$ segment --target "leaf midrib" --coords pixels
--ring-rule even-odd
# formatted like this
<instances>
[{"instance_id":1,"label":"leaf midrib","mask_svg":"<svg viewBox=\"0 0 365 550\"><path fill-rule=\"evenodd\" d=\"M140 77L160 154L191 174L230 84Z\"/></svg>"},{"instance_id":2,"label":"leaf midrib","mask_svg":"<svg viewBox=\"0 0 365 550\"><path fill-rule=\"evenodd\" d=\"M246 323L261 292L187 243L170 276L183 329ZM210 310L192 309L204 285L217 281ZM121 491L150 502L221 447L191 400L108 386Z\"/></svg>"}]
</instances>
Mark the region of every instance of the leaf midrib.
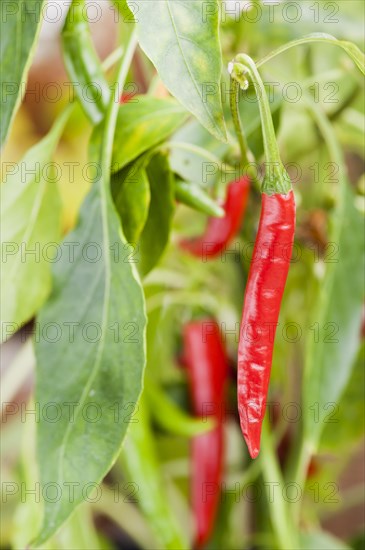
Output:
<instances>
[{"instance_id":1,"label":"leaf midrib","mask_svg":"<svg viewBox=\"0 0 365 550\"><path fill-rule=\"evenodd\" d=\"M105 252L105 270L104 299L101 326L101 335L96 353L95 361L88 380L83 389L79 403L75 410L75 421L68 426L61 444L60 450L58 470L58 477L60 484L65 481L64 468L64 458L68 442L74 426L76 426L78 417L83 404L85 402L98 371L101 362L102 354L104 350L107 324L108 308L110 297L111 282L110 259L108 252L110 244L110 238L107 217L106 194L106 187L101 176L98 184L100 189L102 226L103 230L103 248ZM53 516L56 516L63 500L59 499L57 506L53 510Z\"/></svg>"}]
</instances>

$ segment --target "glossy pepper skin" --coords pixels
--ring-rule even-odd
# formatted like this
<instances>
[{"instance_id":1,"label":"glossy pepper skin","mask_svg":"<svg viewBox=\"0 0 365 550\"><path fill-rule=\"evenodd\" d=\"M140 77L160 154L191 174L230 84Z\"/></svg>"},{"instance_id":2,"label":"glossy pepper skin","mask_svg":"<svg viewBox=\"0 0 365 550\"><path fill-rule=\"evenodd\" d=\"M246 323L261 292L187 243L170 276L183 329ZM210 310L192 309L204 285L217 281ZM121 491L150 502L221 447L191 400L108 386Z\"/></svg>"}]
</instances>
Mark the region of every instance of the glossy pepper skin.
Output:
<instances>
[{"instance_id":1,"label":"glossy pepper skin","mask_svg":"<svg viewBox=\"0 0 365 550\"><path fill-rule=\"evenodd\" d=\"M240 334L238 354L238 403L241 428L252 458L256 458L260 448L261 429L266 407L266 403L272 360L274 340L280 309L291 257L295 230L295 204L293 190L285 194L262 194L262 206L259 226L246 288Z\"/></svg>"},{"instance_id":2,"label":"glossy pepper skin","mask_svg":"<svg viewBox=\"0 0 365 550\"><path fill-rule=\"evenodd\" d=\"M213 258L217 256L227 247L239 230L245 213L250 186L250 182L248 177L244 176L228 184L226 199L223 208L225 212L225 216L221 218L209 218L204 234L196 238L184 240L180 243L181 247L195 256L204 258Z\"/></svg>"},{"instance_id":3,"label":"glossy pepper skin","mask_svg":"<svg viewBox=\"0 0 365 550\"><path fill-rule=\"evenodd\" d=\"M195 546L201 548L208 540L212 532L218 505L222 478L224 447L223 416L224 388L228 370L228 363L217 324L212 320L205 320L185 324L183 335L184 353L184 362L187 368L191 397L194 413L203 418L207 416L214 417L217 424L213 430L197 436L193 438L191 449L192 468L191 483L191 493L192 507L196 523L196 535Z\"/></svg>"}]
</instances>

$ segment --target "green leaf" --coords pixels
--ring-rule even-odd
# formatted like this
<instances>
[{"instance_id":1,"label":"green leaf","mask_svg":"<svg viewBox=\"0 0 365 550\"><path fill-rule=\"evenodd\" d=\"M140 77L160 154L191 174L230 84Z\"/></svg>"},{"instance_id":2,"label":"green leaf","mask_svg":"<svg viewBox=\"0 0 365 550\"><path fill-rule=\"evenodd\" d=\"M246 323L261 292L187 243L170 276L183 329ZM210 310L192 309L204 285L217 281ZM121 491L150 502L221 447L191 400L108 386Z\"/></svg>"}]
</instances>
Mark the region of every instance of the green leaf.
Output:
<instances>
[{"instance_id":1,"label":"green leaf","mask_svg":"<svg viewBox=\"0 0 365 550\"><path fill-rule=\"evenodd\" d=\"M16 110L20 103L25 90L28 70L31 63L41 22L41 12L44 0L15 0L2 3L2 13L0 27L0 37L1 95L0 118L1 122L0 147L4 144Z\"/></svg>"},{"instance_id":2,"label":"green leaf","mask_svg":"<svg viewBox=\"0 0 365 550\"><path fill-rule=\"evenodd\" d=\"M329 410L327 421L321 440L320 447L321 452L337 452L342 449L347 451L351 445L356 444L363 437L365 430L365 407L364 398L365 376L364 363L365 365L365 344L363 343L358 354L356 362L349 381L343 394L338 407L334 411Z\"/></svg>"},{"instance_id":3,"label":"green leaf","mask_svg":"<svg viewBox=\"0 0 365 550\"><path fill-rule=\"evenodd\" d=\"M339 47L347 53L362 73L365 74L365 55L356 45L348 41L338 40L331 35L324 33L313 33L298 39L287 43L272 52L256 63L256 66L259 67L270 60L293 47L314 42L322 42L334 45Z\"/></svg>"},{"instance_id":4,"label":"green leaf","mask_svg":"<svg viewBox=\"0 0 365 550\"><path fill-rule=\"evenodd\" d=\"M159 153L153 157L147 169L147 175L150 183L151 197L151 201L146 224L141 235L139 246L140 260L138 267L141 274L146 275L156 264L160 258L168 242L169 238L174 210L175 206L174 201L174 179L169 166L167 158L165 154Z\"/></svg>"},{"instance_id":5,"label":"green leaf","mask_svg":"<svg viewBox=\"0 0 365 550\"><path fill-rule=\"evenodd\" d=\"M121 217L124 235L129 243L137 243L144 226L147 220L150 202L150 188L145 168L146 160L147 159L143 158L129 165L112 176L112 191L113 197L117 210Z\"/></svg>"},{"instance_id":6,"label":"green leaf","mask_svg":"<svg viewBox=\"0 0 365 550\"><path fill-rule=\"evenodd\" d=\"M154 438L151 429L148 411L145 401L141 399L139 409L134 422L131 426L120 456L124 475L128 481L138 485L138 503L145 516L160 542L159 548L163 549L180 550L188 548L188 544L178 524L164 492L164 481L162 477L154 442Z\"/></svg>"},{"instance_id":7,"label":"green leaf","mask_svg":"<svg viewBox=\"0 0 365 550\"><path fill-rule=\"evenodd\" d=\"M33 545L39 545L50 537L85 498L85 490L99 484L117 457L130 420L141 391L145 357L145 309L143 293L137 273L129 258L128 247L120 227L120 221L113 202L109 186L108 149L113 131L114 97L110 104L104 128L97 128L91 150L98 155L91 158L104 168L95 175L92 187L81 208L79 221L74 231L63 241L61 260L55 265L53 293L38 317L39 329L42 337L36 345L37 370L36 399L42 412L51 402L57 408L57 422L51 421L43 414L38 422L38 442L37 447L42 489L50 484L63 488L58 499L45 499L42 530ZM133 50L132 44L122 63L127 63ZM72 483L75 489L71 498L67 489ZM56 332L56 339L49 331L51 326Z\"/></svg>"},{"instance_id":8,"label":"green leaf","mask_svg":"<svg viewBox=\"0 0 365 550\"><path fill-rule=\"evenodd\" d=\"M81 105L85 113L93 124L97 124L102 120L111 95L109 87L104 75L101 64L94 47L89 26L85 14L85 4L84 0L73 0L69 10L61 36L62 38L63 56L68 75L72 83L76 84L75 90Z\"/></svg>"},{"instance_id":9,"label":"green leaf","mask_svg":"<svg viewBox=\"0 0 365 550\"><path fill-rule=\"evenodd\" d=\"M29 150L20 162L14 167L12 172L1 187L1 242L3 263L2 267L1 310L3 322L16 323L16 328L32 318L46 299L51 289L51 263L57 256L57 244L61 237L61 207L55 175L52 169L51 159L70 111L60 117L46 137Z\"/></svg>"},{"instance_id":10,"label":"green leaf","mask_svg":"<svg viewBox=\"0 0 365 550\"><path fill-rule=\"evenodd\" d=\"M219 206L201 187L193 183L184 182L180 180L175 180L175 196L178 201L185 204L198 211L214 217L223 217L225 214L224 209Z\"/></svg>"},{"instance_id":11,"label":"green leaf","mask_svg":"<svg viewBox=\"0 0 365 550\"><path fill-rule=\"evenodd\" d=\"M301 533L300 538L300 548L304 550L309 550L313 549L320 550L350 550L349 546L339 539L328 533L321 531L311 531L309 532Z\"/></svg>"},{"instance_id":12,"label":"green leaf","mask_svg":"<svg viewBox=\"0 0 365 550\"><path fill-rule=\"evenodd\" d=\"M129 7L136 10L135 16L139 32L139 41L142 48L155 66L162 80L171 93L216 137L221 140L226 141L226 132L222 108L220 86L222 63L218 30L219 26L219 5L217 0L196 0L192 2L188 0L175 1L171 0L159 1L129 0Z\"/></svg>"},{"instance_id":13,"label":"green leaf","mask_svg":"<svg viewBox=\"0 0 365 550\"><path fill-rule=\"evenodd\" d=\"M120 170L129 163L143 153L162 142L186 120L187 114L173 99L158 99L147 96L137 96L131 101L120 106L118 116L118 120L114 140L112 166L112 172L114 173Z\"/></svg>"},{"instance_id":14,"label":"green leaf","mask_svg":"<svg viewBox=\"0 0 365 550\"><path fill-rule=\"evenodd\" d=\"M364 262L364 244L363 221L361 214L355 207L355 197L348 182L340 182L343 188L340 203L336 209L334 219L336 233L331 237L338 252L333 263L329 263L325 279L321 285L314 322L318 323L319 337L315 338L315 334L311 330L311 337L308 342L305 363L305 376L303 389L304 409L304 421L306 437L316 449L322 432L326 425L326 419L336 405L349 379L359 345L359 339L364 293L363 284Z\"/></svg>"}]
</instances>

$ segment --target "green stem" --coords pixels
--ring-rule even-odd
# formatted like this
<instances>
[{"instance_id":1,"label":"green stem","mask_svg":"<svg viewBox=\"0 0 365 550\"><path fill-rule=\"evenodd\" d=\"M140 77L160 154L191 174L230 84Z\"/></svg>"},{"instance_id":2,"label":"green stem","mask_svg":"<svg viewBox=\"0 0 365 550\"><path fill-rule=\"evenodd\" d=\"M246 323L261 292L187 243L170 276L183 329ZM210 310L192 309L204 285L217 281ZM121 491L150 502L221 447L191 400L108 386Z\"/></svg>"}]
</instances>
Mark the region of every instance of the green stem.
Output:
<instances>
[{"instance_id":1,"label":"green stem","mask_svg":"<svg viewBox=\"0 0 365 550\"><path fill-rule=\"evenodd\" d=\"M299 443L299 448L297 452L297 455L293 470L288 477L288 481L295 483L300 490L302 495L304 494L305 485L308 469L314 450L310 442L302 434ZM298 501L291 504L291 514L292 520L295 526L299 525L302 499L299 499Z\"/></svg>"},{"instance_id":2,"label":"green stem","mask_svg":"<svg viewBox=\"0 0 365 550\"><path fill-rule=\"evenodd\" d=\"M264 84L253 60L247 54L240 54L236 57L236 61L232 73L232 77L237 79L237 82L242 86L247 86L247 74L249 75L254 85L256 94L258 98L263 132L264 148L266 159L268 162L277 163L281 163L280 155L276 139L274 127L272 119L270 107Z\"/></svg>"},{"instance_id":3,"label":"green stem","mask_svg":"<svg viewBox=\"0 0 365 550\"><path fill-rule=\"evenodd\" d=\"M334 45L343 49L350 57L362 73L365 74L364 53L354 44L347 41L338 40L331 35L324 33L313 33L298 39L294 40L285 44L272 52L256 63L257 67L259 67L281 54L292 48L303 44L307 44L317 42L322 42Z\"/></svg>"},{"instance_id":4,"label":"green stem","mask_svg":"<svg viewBox=\"0 0 365 550\"><path fill-rule=\"evenodd\" d=\"M273 501L269 503L269 511L273 527L280 550L292 550L298 547L295 534L290 521L288 507L283 495L283 491L284 483L277 460L275 455L273 441L269 429L267 415L262 426L261 450L260 459L264 480L268 487L272 489Z\"/></svg>"},{"instance_id":5,"label":"green stem","mask_svg":"<svg viewBox=\"0 0 365 550\"><path fill-rule=\"evenodd\" d=\"M230 107L235 130L237 137L240 149L241 155L241 159L244 166L248 165L252 160L252 156L249 151L247 141L244 134L239 114L238 106L239 100L239 95L240 85L236 79L232 78L230 80Z\"/></svg>"},{"instance_id":6,"label":"green stem","mask_svg":"<svg viewBox=\"0 0 365 550\"><path fill-rule=\"evenodd\" d=\"M231 64L231 78L237 82L242 89L247 89L247 74L254 85L259 105L264 145L264 149L267 165L267 169L262 188L262 192L269 194L277 193L286 194L291 190L291 182L283 166L280 156L279 149L277 144L271 111L264 84L253 60L247 54L239 54Z\"/></svg>"},{"instance_id":7,"label":"green stem","mask_svg":"<svg viewBox=\"0 0 365 550\"><path fill-rule=\"evenodd\" d=\"M103 70L106 72L110 69L120 60L123 55L124 50L123 47L119 46L114 50L108 56L101 64Z\"/></svg>"},{"instance_id":8,"label":"green stem","mask_svg":"<svg viewBox=\"0 0 365 550\"><path fill-rule=\"evenodd\" d=\"M261 185L257 177L255 166L255 160L253 154L249 149L245 135L242 126L238 106L239 100L240 85L235 78L230 78L230 106L231 114L234 125L235 131L239 145L241 156L241 163L243 170L248 176L258 190L261 190Z\"/></svg>"},{"instance_id":9,"label":"green stem","mask_svg":"<svg viewBox=\"0 0 365 550\"><path fill-rule=\"evenodd\" d=\"M116 82L115 82L113 98L110 102L109 107L106 113L104 124L105 124L104 129L101 154L102 172L104 174L109 174L112 160L112 152L114 136L118 113L119 107L119 100L120 90L123 89L130 65L131 64L137 43L137 36L136 29L134 29L131 35L119 68Z\"/></svg>"}]
</instances>

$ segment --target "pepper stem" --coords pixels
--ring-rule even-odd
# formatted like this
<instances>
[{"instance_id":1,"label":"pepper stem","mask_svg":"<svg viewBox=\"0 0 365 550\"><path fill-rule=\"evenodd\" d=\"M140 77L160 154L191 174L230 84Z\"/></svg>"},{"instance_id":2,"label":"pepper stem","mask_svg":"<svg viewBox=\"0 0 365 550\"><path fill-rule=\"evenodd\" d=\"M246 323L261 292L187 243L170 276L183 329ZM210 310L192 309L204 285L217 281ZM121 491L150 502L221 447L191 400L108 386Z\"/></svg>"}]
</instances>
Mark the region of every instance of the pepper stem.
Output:
<instances>
[{"instance_id":1,"label":"pepper stem","mask_svg":"<svg viewBox=\"0 0 365 550\"><path fill-rule=\"evenodd\" d=\"M240 149L242 164L248 165L250 161L249 158L250 154L248 148L247 142L243 131L239 114L238 110L239 92L240 86L239 82L235 79L231 77L230 88L230 107L233 121Z\"/></svg>"},{"instance_id":2,"label":"pepper stem","mask_svg":"<svg viewBox=\"0 0 365 550\"><path fill-rule=\"evenodd\" d=\"M247 54L239 54L231 64L230 69L231 79L238 83L241 89L247 89L248 76L254 85L259 105L266 161L266 172L262 186L262 192L266 193L270 195L275 193L286 194L291 190L291 182L281 160L276 138L270 107L264 84L253 60Z\"/></svg>"},{"instance_id":3,"label":"pepper stem","mask_svg":"<svg viewBox=\"0 0 365 550\"><path fill-rule=\"evenodd\" d=\"M255 159L248 146L247 141L242 126L238 108L240 85L235 79L231 78L230 89L230 108L236 134L240 149L241 157L241 164L243 171L258 190L261 190L261 184L258 178ZM233 65L229 64L228 70L230 71Z\"/></svg>"}]
</instances>

